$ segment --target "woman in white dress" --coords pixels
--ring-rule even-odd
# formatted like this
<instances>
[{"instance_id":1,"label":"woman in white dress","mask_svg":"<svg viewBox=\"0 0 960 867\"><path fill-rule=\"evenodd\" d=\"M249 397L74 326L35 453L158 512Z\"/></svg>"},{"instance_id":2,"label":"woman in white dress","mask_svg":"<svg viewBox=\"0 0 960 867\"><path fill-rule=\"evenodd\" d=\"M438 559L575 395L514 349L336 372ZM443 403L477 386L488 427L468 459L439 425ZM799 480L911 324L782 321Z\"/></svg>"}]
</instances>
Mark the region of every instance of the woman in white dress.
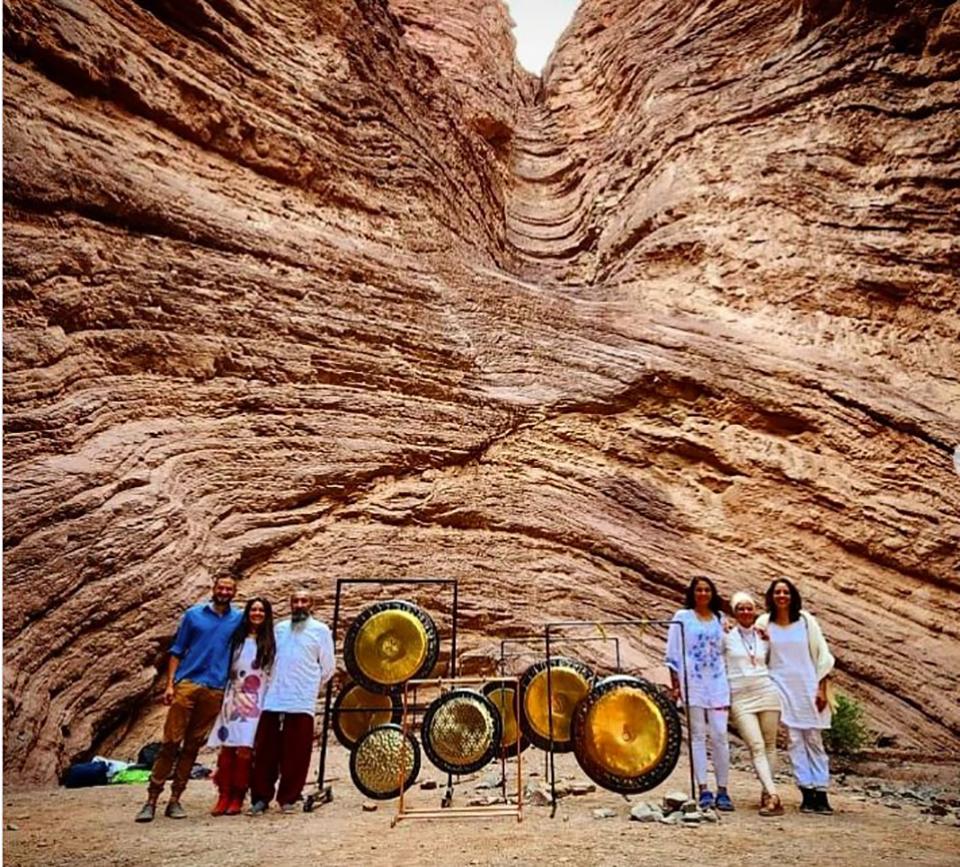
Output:
<instances>
[{"instance_id":1,"label":"woman in white dress","mask_svg":"<svg viewBox=\"0 0 960 867\"><path fill-rule=\"evenodd\" d=\"M734 807L727 791L729 772L729 743L727 734L730 694L724 659L724 632L721 612L722 604L713 581L705 576L698 576L691 581L686 592L685 607L675 614L671 621L683 624L684 653L680 628L669 627L665 662L670 671L673 700L682 699L689 708L694 772L699 789L699 804L702 809L715 808L724 811L732 811ZM707 743L709 738L717 785L716 800L708 788Z\"/></svg>"},{"instance_id":2,"label":"woman in white dress","mask_svg":"<svg viewBox=\"0 0 960 867\"><path fill-rule=\"evenodd\" d=\"M736 623L726 634L724 640L726 667L731 693L731 719L750 750L755 771L762 787L759 812L761 816L781 816L784 811L773 777L776 755L776 741L780 712L780 696L767 668L768 643L755 627L757 613L754 598L746 591L737 591L731 598L731 607Z\"/></svg>"},{"instance_id":3,"label":"woman in white dress","mask_svg":"<svg viewBox=\"0 0 960 867\"><path fill-rule=\"evenodd\" d=\"M801 812L828 814L833 812L828 800L829 762L822 738L822 731L830 727L832 698L829 686L829 676L835 664L817 620L803 608L800 593L788 578L778 578L772 582L766 593L767 614L757 619L757 628L767 632L770 647L769 670L781 696L782 720L788 731L790 757L793 764L795 777L802 794Z\"/></svg>"},{"instance_id":4,"label":"woman in white dress","mask_svg":"<svg viewBox=\"0 0 960 867\"><path fill-rule=\"evenodd\" d=\"M218 799L210 814L215 816L240 814L249 783L254 741L262 709L262 702L276 654L272 609L271 604L265 598L255 597L247 602L242 620L235 631L231 643L231 667L220 713L212 729L207 745L220 748L214 781L218 789Z\"/></svg>"}]
</instances>

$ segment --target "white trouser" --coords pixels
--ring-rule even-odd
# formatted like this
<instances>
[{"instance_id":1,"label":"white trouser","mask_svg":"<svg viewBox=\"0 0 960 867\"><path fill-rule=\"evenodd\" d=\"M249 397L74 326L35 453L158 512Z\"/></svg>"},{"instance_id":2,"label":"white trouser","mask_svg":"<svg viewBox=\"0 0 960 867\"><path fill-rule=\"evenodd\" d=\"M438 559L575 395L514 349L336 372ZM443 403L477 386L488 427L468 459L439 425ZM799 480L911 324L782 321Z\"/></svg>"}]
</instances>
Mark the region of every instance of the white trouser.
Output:
<instances>
[{"instance_id":1,"label":"white trouser","mask_svg":"<svg viewBox=\"0 0 960 867\"><path fill-rule=\"evenodd\" d=\"M796 782L801 788L813 788L826 791L829 784L829 759L823 744L821 729L799 729L788 727L789 744L788 751L793 765Z\"/></svg>"},{"instance_id":2,"label":"white trouser","mask_svg":"<svg viewBox=\"0 0 960 867\"><path fill-rule=\"evenodd\" d=\"M727 730L728 720L728 710L709 709L695 706L689 708L691 728L690 734L693 757L694 772L698 785L705 786L707 782L707 754L706 741L709 733L712 758L718 787L726 788L729 776L729 746Z\"/></svg>"},{"instance_id":3,"label":"white trouser","mask_svg":"<svg viewBox=\"0 0 960 867\"><path fill-rule=\"evenodd\" d=\"M770 794L776 794L776 788L773 777L776 765L776 738L780 712L776 710L753 712L738 712L734 706L732 713L733 720L741 736L749 748L756 773L764 791Z\"/></svg>"}]
</instances>

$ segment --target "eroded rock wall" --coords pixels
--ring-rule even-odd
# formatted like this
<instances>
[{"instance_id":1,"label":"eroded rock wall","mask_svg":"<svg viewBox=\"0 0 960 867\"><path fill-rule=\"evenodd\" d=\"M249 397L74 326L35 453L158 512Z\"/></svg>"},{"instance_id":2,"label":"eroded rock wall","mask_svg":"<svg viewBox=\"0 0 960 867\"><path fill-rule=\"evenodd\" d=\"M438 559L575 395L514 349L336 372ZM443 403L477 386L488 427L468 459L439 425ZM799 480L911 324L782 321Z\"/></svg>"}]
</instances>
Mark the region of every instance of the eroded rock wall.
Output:
<instances>
[{"instance_id":1,"label":"eroded rock wall","mask_svg":"<svg viewBox=\"0 0 960 867\"><path fill-rule=\"evenodd\" d=\"M508 19L500 4L354 1L346 4L63 1L5 6L5 652L5 769L12 778L44 779L93 745L114 744L148 707L159 658L184 606L204 596L211 575L226 569L239 577L241 597L262 592L279 601L298 583L315 585L326 613L336 577L441 575L459 578L465 646L493 653L494 637L557 618L672 612L690 575L707 571L728 591L794 575L838 650L842 686L867 701L873 724L908 748L957 749L960 496L949 453L960 437L956 251L957 4L876 4L584 3L542 82L533 82L512 62ZM657 660L662 638L651 633L627 641L630 662Z\"/></svg>"}]
</instances>

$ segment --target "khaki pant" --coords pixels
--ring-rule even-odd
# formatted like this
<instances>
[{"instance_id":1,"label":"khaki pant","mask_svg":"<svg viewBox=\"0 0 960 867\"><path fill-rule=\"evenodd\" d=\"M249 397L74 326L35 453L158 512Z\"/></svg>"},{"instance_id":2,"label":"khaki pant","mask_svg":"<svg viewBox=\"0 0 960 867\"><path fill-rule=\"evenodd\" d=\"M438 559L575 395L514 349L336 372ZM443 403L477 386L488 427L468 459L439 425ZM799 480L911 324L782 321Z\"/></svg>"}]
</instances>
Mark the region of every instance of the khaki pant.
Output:
<instances>
[{"instance_id":1,"label":"khaki pant","mask_svg":"<svg viewBox=\"0 0 960 867\"><path fill-rule=\"evenodd\" d=\"M776 710L769 711L749 712L738 711L735 704L731 713L733 721L750 751L755 771L764 791L770 794L776 794L777 790L773 777L776 767L776 740L780 712Z\"/></svg>"},{"instance_id":2,"label":"khaki pant","mask_svg":"<svg viewBox=\"0 0 960 867\"><path fill-rule=\"evenodd\" d=\"M223 697L223 691L202 686L187 680L181 680L175 687L174 699L168 711L164 727L162 747L155 761L148 789L148 796L154 800L158 797L176 759L176 765L171 790L172 798L177 799L186 787L199 750L206 741L219 712Z\"/></svg>"}]
</instances>

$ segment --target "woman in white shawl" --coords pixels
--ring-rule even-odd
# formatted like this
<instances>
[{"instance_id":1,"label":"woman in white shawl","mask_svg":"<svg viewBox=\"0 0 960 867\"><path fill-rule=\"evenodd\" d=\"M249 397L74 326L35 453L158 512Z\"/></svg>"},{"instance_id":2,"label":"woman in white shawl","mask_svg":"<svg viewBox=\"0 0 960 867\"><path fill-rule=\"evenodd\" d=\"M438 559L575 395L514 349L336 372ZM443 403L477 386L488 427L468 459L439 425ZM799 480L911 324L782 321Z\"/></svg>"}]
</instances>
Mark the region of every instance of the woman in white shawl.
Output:
<instances>
[{"instance_id":1,"label":"woman in white shawl","mask_svg":"<svg viewBox=\"0 0 960 867\"><path fill-rule=\"evenodd\" d=\"M766 631L769 642L769 671L781 695L782 721L788 730L790 755L796 780L802 795L801 812L828 814L833 812L827 797L829 781L829 762L822 738L822 731L830 727L832 699L829 687L829 677L835 662L816 619L803 609L800 593L788 578L778 578L771 583L765 595L768 613L757 619L756 628Z\"/></svg>"}]
</instances>

